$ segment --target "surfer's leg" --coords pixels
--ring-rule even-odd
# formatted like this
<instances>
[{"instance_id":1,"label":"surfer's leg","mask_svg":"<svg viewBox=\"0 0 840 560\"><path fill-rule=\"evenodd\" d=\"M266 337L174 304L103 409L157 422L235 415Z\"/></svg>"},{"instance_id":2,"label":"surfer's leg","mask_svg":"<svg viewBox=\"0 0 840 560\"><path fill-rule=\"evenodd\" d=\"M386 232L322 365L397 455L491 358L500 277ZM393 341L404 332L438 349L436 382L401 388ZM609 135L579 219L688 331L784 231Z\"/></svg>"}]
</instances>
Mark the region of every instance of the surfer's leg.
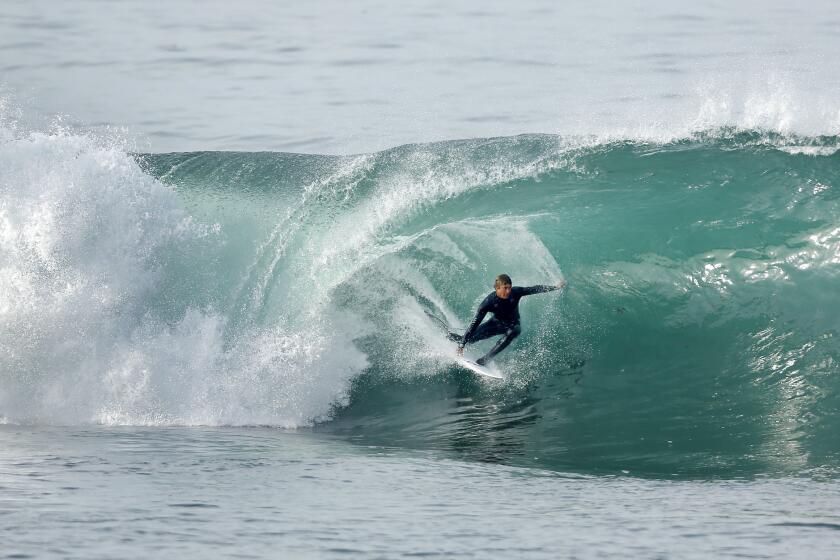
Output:
<instances>
[{"instance_id":1,"label":"surfer's leg","mask_svg":"<svg viewBox=\"0 0 840 560\"><path fill-rule=\"evenodd\" d=\"M468 343L472 343L506 332L507 328L503 323L495 319L491 319L480 325L466 342Z\"/></svg>"},{"instance_id":2,"label":"surfer's leg","mask_svg":"<svg viewBox=\"0 0 840 560\"><path fill-rule=\"evenodd\" d=\"M500 338L490 351L484 356L475 361L476 363L483 366L509 345L521 332L521 326L517 323L516 325L509 327L505 330L504 336Z\"/></svg>"}]
</instances>

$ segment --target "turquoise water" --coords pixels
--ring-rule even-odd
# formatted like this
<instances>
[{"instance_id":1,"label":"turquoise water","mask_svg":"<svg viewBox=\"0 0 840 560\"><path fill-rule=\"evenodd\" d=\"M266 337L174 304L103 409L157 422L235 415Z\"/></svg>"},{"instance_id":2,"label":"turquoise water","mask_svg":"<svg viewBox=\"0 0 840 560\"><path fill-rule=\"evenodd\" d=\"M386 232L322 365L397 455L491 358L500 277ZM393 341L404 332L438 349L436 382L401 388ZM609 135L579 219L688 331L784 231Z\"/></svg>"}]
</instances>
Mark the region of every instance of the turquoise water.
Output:
<instances>
[{"instance_id":1,"label":"turquoise water","mask_svg":"<svg viewBox=\"0 0 840 560\"><path fill-rule=\"evenodd\" d=\"M433 555L557 557L558 552L587 557L700 556L696 543L719 555L787 556L796 542L807 543L817 557L830 558L836 527L838 355L834 285L838 271L837 139L720 129L670 143L602 142L537 135L409 145L357 156L206 152L133 155L114 142L66 131L22 134L6 128L0 150L4 204L2 210L3 301L0 343L3 516L7 557L106 557L173 553L271 557L275 550L302 557ZM458 329L467 323L497 273L505 271L522 285L568 280L567 290L528 297L522 304L523 334L497 359L506 381L480 380L453 365L454 348L430 314ZM401 516L414 520L410 529L393 521Z\"/></svg>"},{"instance_id":2,"label":"turquoise water","mask_svg":"<svg viewBox=\"0 0 840 560\"><path fill-rule=\"evenodd\" d=\"M21 297L7 305L3 357L6 376L0 407L10 421L147 425L261 425L307 427L375 445L449 450L465 458L587 474L628 472L638 476L717 478L836 471L837 341L834 283L838 274L837 140L720 130L665 144L618 142L591 144L543 135L410 145L358 156L202 152L130 156L78 136L30 136L5 143L11 184L29 184L7 208L7 224L26 223L9 243L6 281ZM565 292L528 297L522 304L524 334L496 362L509 378L502 384L478 381L452 364L454 348L428 314L462 328L501 271L523 285L569 280ZM15 157L34 153L50 162L46 169Z\"/></svg>"},{"instance_id":3,"label":"turquoise water","mask_svg":"<svg viewBox=\"0 0 840 560\"><path fill-rule=\"evenodd\" d=\"M840 143L836 5L822 1L805 10L777 2L674 6L666 2L473 4L316 2L292 7L270 2L149 3L35 2L9 4L0 16L0 533L0 558L292 557L666 558L835 556L838 526L838 346L836 289L840 260L837 184ZM522 302L523 333L497 360L505 382L478 379L456 367L440 322L462 330L501 271L520 285L568 281L566 290L528 297Z\"/></svg>"},{"instance_id":4,"label":"turquoise water","mask_svg":"<svg viewBox=\"0 0 840 560\"><path fill-rule=\"evenodd\" d=\"M646 476L726 477L773 473L794 474L838 466L835 445L838 347L832 286L838 273L836 138L788 138L721 131L663 146L624 142L570 148L558 137L530 136L409 146L357 158L211 153L143 156L150 172L185 193L193 214L210 223L231 218L216 209L234 199L243 201L224 230L275 226L269 203L291 218L258 240L228 241L222 255L204 252L199 263L219 263L203 304L232 317L223 336L232 340L255 325L341 320L336 329L366 355L366 364L351 381L348 396L333 410L334 420L317 428L381 445L452 449L468 458L586 473L627 471ZM569 280L567 293L529 297L523 304L524 335L497 361L510 379L499 387L466 376L447 360L452 351L421 310L463 326L500 271L511 273L518 284ZM230 265L229 252L245 256L249 277ZM310 193L292 186L306 172L313 173ZM290 183L261 181L261 177L292 177Z\"/></svg>"}]
</instances>

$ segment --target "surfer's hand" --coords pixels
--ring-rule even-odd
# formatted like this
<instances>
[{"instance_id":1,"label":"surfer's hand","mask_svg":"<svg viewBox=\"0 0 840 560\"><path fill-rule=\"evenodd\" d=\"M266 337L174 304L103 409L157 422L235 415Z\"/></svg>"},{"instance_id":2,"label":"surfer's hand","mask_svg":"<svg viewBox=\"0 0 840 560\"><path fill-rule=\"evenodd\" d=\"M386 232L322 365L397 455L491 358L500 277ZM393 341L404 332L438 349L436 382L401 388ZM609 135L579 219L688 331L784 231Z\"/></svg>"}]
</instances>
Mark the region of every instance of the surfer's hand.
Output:
<instances>
[{"instance_id":1,"label":"surfer's hand","mask_svg":"<svg viewBox=\"0 0 840 560\"><path fill-rule=\"evenodd\" d=\"M559 289L564 289L567 284L567 283L565 279L561 279L556 285L556 288Z\"/></svg>"},{"instance_id":2,"label":"surfer's hand","mask_svg":"<svg viewBox=\"0 0 840 560\"><path fill-rule=\"evenodd\" d=\"M457 349L457 355L459 356L463 356L463 351L464 351L463 347L460 347L460 345Z\"/></svg>"}]
</instances>

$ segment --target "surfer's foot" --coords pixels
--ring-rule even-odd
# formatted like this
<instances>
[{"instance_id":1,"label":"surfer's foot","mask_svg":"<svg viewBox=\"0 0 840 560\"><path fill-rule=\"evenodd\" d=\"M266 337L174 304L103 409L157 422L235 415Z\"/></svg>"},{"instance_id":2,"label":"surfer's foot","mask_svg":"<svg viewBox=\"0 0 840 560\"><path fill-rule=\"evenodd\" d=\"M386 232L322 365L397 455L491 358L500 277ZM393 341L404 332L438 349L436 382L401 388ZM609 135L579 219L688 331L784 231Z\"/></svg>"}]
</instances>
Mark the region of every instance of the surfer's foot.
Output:
<instances>
[{"instance_id":1,"label":"surfer's foot","mask_svg":"<svg viewBox=\"0 0 840 560\"><path fill-rule=\"evenodd\" d=\"M484 357L483 357L476 360L476 364L477 364L481 366L485 366L487 361Z\"/></svg>"},{"instance_id":2,"label":"surfer's foot","mask_svg":"<svg viewBox=\"0 0 840 560\"><path fill-rule=\"evenodd\" d=\"M455 333L450 332L447 334L447 338L451 341L457 342L461 342L463 337L462 336Z\"/></svg>"}]
</instances>

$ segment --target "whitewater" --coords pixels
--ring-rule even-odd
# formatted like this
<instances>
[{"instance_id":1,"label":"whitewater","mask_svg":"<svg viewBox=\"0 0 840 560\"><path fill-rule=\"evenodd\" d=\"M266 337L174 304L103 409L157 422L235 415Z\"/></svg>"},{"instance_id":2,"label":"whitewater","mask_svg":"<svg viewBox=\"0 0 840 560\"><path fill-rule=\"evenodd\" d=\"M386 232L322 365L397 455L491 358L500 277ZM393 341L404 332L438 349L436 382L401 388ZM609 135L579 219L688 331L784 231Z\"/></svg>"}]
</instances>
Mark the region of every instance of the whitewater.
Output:
<instances>
[{"instance_id":1,"label":"whitewater","mask_svg":"<svg viewBox=\"0 0 840 560\"><path fill-rule=\"evenodd\" d=\"M543 451L539 464L580 464L582 451L597 444L600 465L614 455L666 470L743 469L791 471L834 465L832 412L837 406L837 346L833 289L840 251L835 185L837 140L719 130L664 144L621 142L586 145L546 134L422 144L357 156L238 153L129 154L92 138L61 132L8 138L2 149L4 185L14 186L3 206L4 303L2 412L11 421L121 425L268 425L301 428L330 418L335 429L350 417L364 438L411 437L428 446L463 429L438 418L454 411L425 411L420 386L448 386L456 375L450 346L428 314L460 327L466 323L497 272L510 271L522 286L569 277L568 293L523 301L525 335L498 361L510 377L504 388L481 387L515 419L524 448L536 438L543 447L556 438L561 457ZM364 420L389 410L381 384L421 400L368 430ZM402 426L406 420L441 423L432 433Z\"/></svg>"},{"instance_id":2,"label":"whitewater","mask_svg":"<svg viewBox=\"0 0 840 560\"><path fill-rule=\"evenodd\" d=\"M0 321L0 558L292 557L756 558L833 557L840 520L838 277L840 273L840 106L837 102L836 7L825 4L813 14L771 2L760 15L748 4L679 10L655 3L556 7L532 1L520 10L494 4L447 10L419 3L354 9L332 2L285 8L259 1L240 10L222 2L199 14L189 1L162 8L128 1L104 16L94 1L67 6L37 2L11 7L0 23ZM505 381L482 380L459 368L439 323L463 330L499 273L510 273L516 286L568 282L567 289L522 299L522 335L496 359Z\"/></svg>"},{"instance_id":3,"label":"whitewater","mask_svg":"<svg viewBox=\"0 0 840 560\"><path fill-rule=\"evenodd\" d=\"M493 508L553 508L564 485L585 486L587 497L571 509L587 510L601 492L685 492L693 508L719 507L751 486L717 487L701 499L691 480L760 480L761 494L789 505L784 488L804 477L805 504L818 498L836 506L838 350L834 291L840 255L837 197L837 139L721 129L663 144L632 141L589 142L539 135L416 144L358 156L206 152L138 154L93 136L59 130L21 134L7 127L0 152L2 174L2 387L0 391L7 473L23 469L68 498L82 491L96 503L115 497L92 486L97 471L122 478L137 470L113 446L141 454L170 446L159 472L144 459L146 475L180 478L219 460L270 465L285 501L287 476L331 477L335 455L363 463L353 483L383 493L366 472L383 468L406 486L428 484L423 477L455 460L506 466L499 472L469 469L469 484L487 484L485 477L520 477L519 467L558 482L525 507L518 489ZM524 333L498 361L509 377L504 383L475 379L452 363L453 349L429 314L462 327L501 270L523 285L568 278L569 289L522 302ZM160 532L158 509L231 508L239 495L196 487L190 500L171 500L166 492L127 480L118 486L150 510L145 531ZM821 533L837 528L831 505L774 518L763 528L774 538L805 526ZM289 474L287 460L314 452L314 475ZM528 533L534 557L551 556L563 544ZM342 555L295 531L296 550ZM309 435L305 442L274 441L265 426ZM217 457L216 437L242 442ZM640 504L629 500L609 515L624 517ZM659 480L684 480L688 486L647 488ZM394 462L366 466L372 449ZM177 449L188 440L198 456L190 460ZM238 523L213 513L208 518L230 529ZM397 505L375 503L369 517ZM339 532L338 539L357 544L357 534ZM622 477L603 491L603 477ZM20 444L28 461L13 462ZM93 436L104 452L87 449ZM452 514L470 516L474 504ZM715 522L693 516L689 525ZM52 530L63 535L60 515Z\"/></svg>"}]
</instances>

